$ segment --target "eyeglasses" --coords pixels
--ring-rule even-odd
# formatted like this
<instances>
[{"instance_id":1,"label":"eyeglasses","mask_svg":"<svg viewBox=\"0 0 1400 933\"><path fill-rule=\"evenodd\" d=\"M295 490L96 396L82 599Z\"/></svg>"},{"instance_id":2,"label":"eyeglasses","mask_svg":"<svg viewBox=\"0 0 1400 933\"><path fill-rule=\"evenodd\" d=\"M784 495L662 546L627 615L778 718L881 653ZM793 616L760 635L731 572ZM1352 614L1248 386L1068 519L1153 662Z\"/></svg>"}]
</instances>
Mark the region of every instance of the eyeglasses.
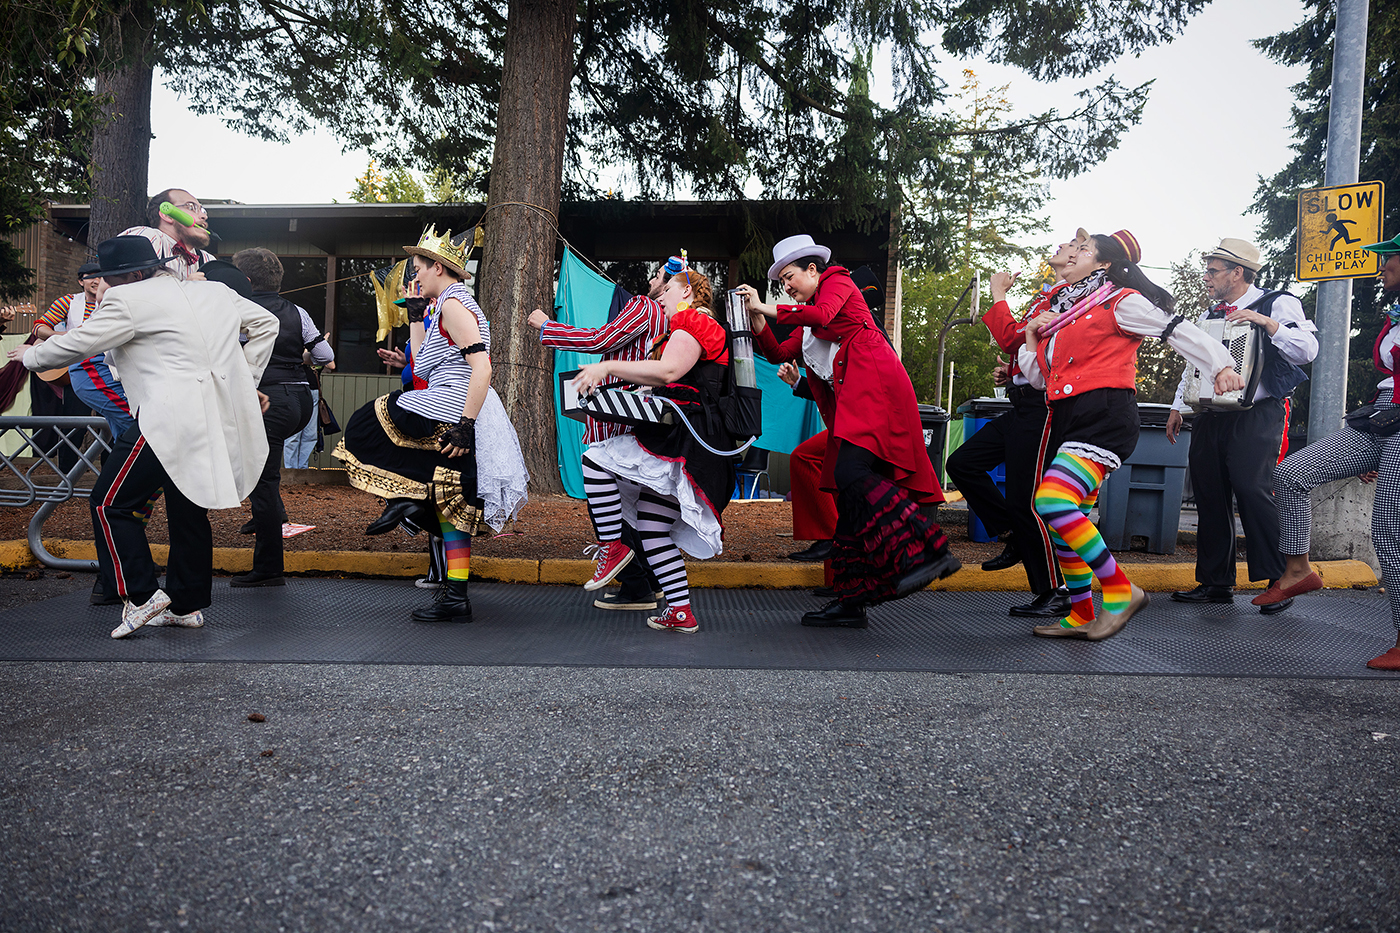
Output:
<instances>
[{"instance_id":1,"label":"eyeglasses","mask_svg":"<svg viewBox=\"0 0 1400 933\"><path fill-rule=\"evenodd\" d=\"M1213 268L1207 267L1204 271L1202 277L1205 279L1209 279L1220 274L1227 274L1232 270L1228 268Z\"/></svg>"},{"instance_id":2,"label":"eyeglasses","mask_svg":"<svg viewBox=\"0 0 1400 933\"><path fill-rule=\"evenodd\" d=\"M175 206L192 213L203 213L207 214L207 210L197 201L189 201Z\"/></svg>"}]
</instances>

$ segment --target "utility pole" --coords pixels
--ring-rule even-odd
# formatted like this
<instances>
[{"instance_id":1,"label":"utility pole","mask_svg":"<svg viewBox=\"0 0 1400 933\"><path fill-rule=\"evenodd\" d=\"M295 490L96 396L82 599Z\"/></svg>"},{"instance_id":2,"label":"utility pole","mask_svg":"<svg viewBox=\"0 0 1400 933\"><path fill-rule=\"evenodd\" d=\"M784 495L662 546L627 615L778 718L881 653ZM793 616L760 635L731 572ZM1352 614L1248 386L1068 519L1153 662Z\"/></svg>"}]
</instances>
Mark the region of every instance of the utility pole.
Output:
<instances>
[{"instance_id":1,"label":"utility pole","mask_svg":"<svg viewBox=\"0 0 1400 933\"><path fill-rule=\"evenodd\" d=\"M1325 186L1358 183L1362 116L1362 93L1366 59L1369 0L1337 0L1325 175ZM1345 412L1352 298L1352 279L1321 281L1317 287L1316 321L1320 348L1313 364L1308 435L1310 443L1337 429Z\"/></svg>"},{"instance_id":2,"label":"utility pole","mask_svg":"<svg viewBox=\"0 0 1400 933\"><path fill-rule=\"evenodd\" d=\"M1360 138L1362 114L1362 92L1366 55L1369 0L1337 0L1333 70L1329 114L1325 185L1355 184L1359 179ZM1346 279L1318 283L1316 318L1320 350L1312 366L1312 382L1308 437L1311 443L1338 429L1345 411L1353 281ZM1319 560L1355 559L1365 561L1379 575L1379 563L1369 535L1374 489L1352 478L1313 492L1312 558Z\"/></svg>"}]
</instances>

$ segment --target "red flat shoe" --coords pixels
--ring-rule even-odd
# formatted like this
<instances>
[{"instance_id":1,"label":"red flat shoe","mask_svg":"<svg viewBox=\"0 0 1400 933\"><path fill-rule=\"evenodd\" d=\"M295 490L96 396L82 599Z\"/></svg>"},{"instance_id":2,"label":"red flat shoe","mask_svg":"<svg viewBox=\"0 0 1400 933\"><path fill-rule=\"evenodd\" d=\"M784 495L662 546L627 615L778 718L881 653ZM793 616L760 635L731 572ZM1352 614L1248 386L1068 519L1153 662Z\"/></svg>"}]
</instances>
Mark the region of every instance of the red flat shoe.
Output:
<instances>
[{"instance_id":1,"label":"red flat shoe","mask_svg":"<svg viewBox=\"0 0 1400 933\"><path fill-rule=\"evenodd\" d=\"M1284 589L1280 589L1277 584L1267 590L1263 593L1253 598L1252 604L1258 606L1265 606L1280 602L1284 600L1318 590L1323 588L1324 584L1321 578L1316 571L1312 571L1309 575L1298 582Z\"/></svg>"},{"instance_id":2,"label":"red flat shoe","mask_svg":"<svg viewBox=\"0 0 1400 933\"><path fill-rule=\"evenodd\" d=\"M1390 649L1381 655L1367 662L1367 668L1381 670L1400 671L1400 646Z\"/></svg>"}]
</instances>

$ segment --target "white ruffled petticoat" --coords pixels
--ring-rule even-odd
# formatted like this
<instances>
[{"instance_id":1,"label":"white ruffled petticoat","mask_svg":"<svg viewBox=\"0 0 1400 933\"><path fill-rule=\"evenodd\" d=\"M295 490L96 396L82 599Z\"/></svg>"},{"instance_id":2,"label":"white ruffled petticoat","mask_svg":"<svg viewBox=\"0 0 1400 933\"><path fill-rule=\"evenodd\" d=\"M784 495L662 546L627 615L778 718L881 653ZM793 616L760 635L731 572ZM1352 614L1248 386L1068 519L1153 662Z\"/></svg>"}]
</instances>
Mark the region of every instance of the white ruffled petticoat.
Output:
<instances>
[{"instance_id":1,"label":"white ruffled petticoat","mask_svg":"<svg viewBox=\"0 0 1400 933\"><path fill-rule=\"evenodd\" d=\"M484 503L483 517L487 524L497 532L501 531L506 522L514 518L523 504L528 501L527 488L529 477L516 432L495 389L491 387L477 417L475 430L477 482L478 494Z\"/></svg>"},{"instance_id":2,"label":"white ruffled petticoat","mask_svg":"<svg viewBox=\"0 0 1400 933\"><path fill-rule=\"evenodd\" d=\"M697 496L680 463L660 459L642 448L633 435L624 434L591 444L588 449L588 457L601 468L626 481L618 483L624 520L635 527L637 518L636 505L641 486L678 501L681 515L672 528L670 536L674 544L689 556L699 559L706 559L722 553L722 526L712 509Z\"/></svg>"}]
</instances>

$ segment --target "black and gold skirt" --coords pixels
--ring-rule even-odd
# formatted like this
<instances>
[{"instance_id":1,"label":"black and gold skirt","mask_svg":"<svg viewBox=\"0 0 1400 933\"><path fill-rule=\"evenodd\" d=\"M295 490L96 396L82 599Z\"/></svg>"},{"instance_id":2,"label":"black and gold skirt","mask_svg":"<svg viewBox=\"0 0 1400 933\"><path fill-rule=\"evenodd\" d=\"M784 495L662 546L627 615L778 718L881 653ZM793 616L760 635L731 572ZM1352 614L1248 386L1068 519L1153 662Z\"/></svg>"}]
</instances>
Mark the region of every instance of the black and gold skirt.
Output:
<instances>
[{"instance_id":1,"label":"black and gold skirt","mask_svg":"<svg viewBox=\"0 0 1400 933\"><path fill-rule=\"evenodd\" d=\"M404 409L398 403L400 390L366 404L352 415L332 455L344 463L351 486L388 499L406 498L431 502L460 531L477 535L485 529L481 501L478 497L475 452L451 459L440 451L440 442L452 425Z\"/></svg>"}]
</instances>

